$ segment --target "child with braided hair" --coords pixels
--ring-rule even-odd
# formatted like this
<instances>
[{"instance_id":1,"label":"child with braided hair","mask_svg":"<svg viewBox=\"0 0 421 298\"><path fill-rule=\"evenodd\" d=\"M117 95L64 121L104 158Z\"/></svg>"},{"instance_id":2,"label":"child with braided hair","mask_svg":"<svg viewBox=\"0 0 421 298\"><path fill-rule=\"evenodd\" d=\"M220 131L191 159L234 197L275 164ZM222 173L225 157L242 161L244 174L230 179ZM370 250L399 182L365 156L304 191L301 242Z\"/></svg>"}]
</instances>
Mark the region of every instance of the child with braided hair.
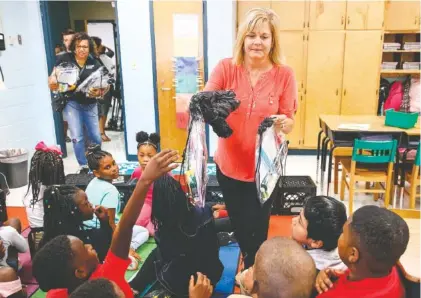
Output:
<instances>
[{"instance_id":1,"label":"child with braided hair","mask_svg":"<svg viewBox=\"0 0 421 298\"><path fill-rule=\"evenodd\" d=\"M108 214L106 208L97 205L95 209L89 201L85 192L77 187L68 185L55 185L47 188L44 193L44 234L39 246L40 248L52 239L60 235L70 235L75 236L87 243L92 245L97 251L99 260L103 261L110 246L113 231L109 223ZM84 221L94 218L94 213L100 222L99 228L92 228L85 226Z\"/></svg>"},{"instance_id":2,"label":"child with braided hair","mask_svg":"<svg viewBox=\"0 0 421 298\"><path fill-rule=\"evenodd\" d=\"M63 162L61 155L61 151L55 146L46 146L44 142L39 142L35 148L36 150L31 160L30 167L28 189L23 201L24 207L25 205L28 220L31 230L28 239L31 255L33 256L37 249L38 244L42 237L44 224L44 215L43 198L45 189L49 186L54 185L65 184L65 178Z\"/></svg>"},{"instance_id":3,"label":"child with braided hair","mask_svg":"<svg viewBox=\"0 0 421 298\"><path fill-rule=\"evenodd\" d=\"M87 186L86 192L90 200L94 206L100 205L106 207L108 210L108 214L111 226L114 230L119 221L116 215L120 214L120 194L116 187L111 183L115 179L119 177L119 168L111 154L105 151L103 151L99 145L91 145L88 149L86 156L89 167L92 171L95 177ZM136 251L140 246L148 240L149 236L148 230L144 227L135 225L133 228L131 247L130 254L132 261L131 269L137 269L140 258ZM91 228L98 228L98 219L95 216L84 223Z\"/></svg>"}]
</instances>

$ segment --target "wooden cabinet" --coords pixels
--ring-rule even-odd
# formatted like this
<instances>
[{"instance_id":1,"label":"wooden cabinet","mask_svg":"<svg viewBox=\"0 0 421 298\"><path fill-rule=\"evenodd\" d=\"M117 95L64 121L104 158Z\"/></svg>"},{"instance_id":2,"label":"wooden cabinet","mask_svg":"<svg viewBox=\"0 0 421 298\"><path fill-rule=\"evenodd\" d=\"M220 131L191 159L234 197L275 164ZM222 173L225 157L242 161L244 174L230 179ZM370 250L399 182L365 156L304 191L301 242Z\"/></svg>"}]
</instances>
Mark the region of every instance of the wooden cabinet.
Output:
<instances>
[{"instance_id":1,"label":"wooden cabinet","mask_svg":"<svg viewBox=\"0 0 421 298\"><path fill-rule=\"evenodd\" d=\"M378 96L377 92L379 83L379 77L382 49L381 30L375 31L348 31L346 34L344 63L343 80L343 86L341 106L341 114L346 115L375 115L377 111Z\"/></svg>"},{"instance_id":2,"label":"wooden cabinet","mask_svg":"<svg viewBox=\"0 0 421 298\"><path fill-rule=\"evenodd\" d=\"M345 28L345 22L347 1L335 1L319 0L317 1L310 1L309 8L310 6L309 15L309 25L310 30L339 30Z\"/></svg>"},{"instance_id":3,"label":"wooden cabinet","mask_svg":"<svg viewBox=\"0 0 421 298\"><path fill-rule=\"evenodd\" d=\"M305 82L305 77L306 53L305 49L306 43L306 35L302 32L298 32L290 31L286 32L284 31L280 33L280 38L282 53L285 59L286 65L290 66L294 71L297 83L298 91L299 93L303 90Z\"/></svg>"},{"instance_id":4,"label":"wooden cabinet","mask_svg":"<svg viewBox=\"0 0 421 298\"><path fill-rule=\"evenodd\" d=\"M341 91L342 87L343 61L344 50L345 32L341 31L314 31L309 33L308 54L306 99L304 137L304 146L314 148L317 144L317 137L319 129L319 114L339 114L340 110Z\"/></svg>"},{"instance_id":5,"label":"wooden cabinet","mask_svg":"<svg viewBox=\"0 0 421 298\"><path fill-rule=\"evenodd\" d=\"M361 30L380 29L383 27L384 19L384 1L347 1L347 8L346 29L353 30Z\"/></svg>"},{"instance_id":6,"label":"wooden cabinet","mask_svg":"<svg viewBox=\"0 0 421 298\"><path fill-rule=\"evenodd\" d=\"M287 138L289 142L289 148L293 149L301 147L303 131L304 127L304 117L305 108L304 101L305 95L302 93L298 93L297 102L297 111L294 118L294 127L292 131L287 136Z\"/></svg>"},{"instance_id":7,"label":"wooden cabinet","mask_svg":"<svg viewBox=\"0 0 421 298\"><path fill-rule=\"evenodd\" d=\"M280 30L303 30L306 25L306 14L305 16L306 8L306 1L284 1L275 0L271 2L271 9L274 10L279 17L280 21Z\"/></svg>"},{"instance_id":8,"label":"wooden cabinet","mask_svg":"<svg viewBox=\"0 0 421 298\"><path fill-rule=\"evenodd\" d=\"M412 1L403 1L396 0L392 1L386 1L385 8L385 29L390 31L395 30L419 30L420 26L420 3L418 0Z\"/></svg>"},{"instance_id":9,"label":"wooden cabinet","mask_svg":"<svg viewBox=\"0 0 421 298\"><path fill-rule=\"evenodd\" d=\"M240 25L245 19L247 13L250 9L257 8L271 8L271 1L245 1L239 0L241 1L237 1L237 24Z\"/></svg>"}]
</instances>

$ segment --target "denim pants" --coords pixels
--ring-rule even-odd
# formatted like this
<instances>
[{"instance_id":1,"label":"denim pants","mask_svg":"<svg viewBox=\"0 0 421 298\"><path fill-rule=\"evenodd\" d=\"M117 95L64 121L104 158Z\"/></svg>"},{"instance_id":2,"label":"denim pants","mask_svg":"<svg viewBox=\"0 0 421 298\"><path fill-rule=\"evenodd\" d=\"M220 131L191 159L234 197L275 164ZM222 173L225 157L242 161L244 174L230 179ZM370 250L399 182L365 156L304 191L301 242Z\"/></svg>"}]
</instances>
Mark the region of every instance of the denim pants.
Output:
<instances>
[{"instance_id":1,"label":"denim pants","mask_svg":"<svg viewBox=\"0 0 421 298\"><path fill-rule=\"evenodd\" d=\"M97 103L89 104L81 104L74 101L69 101L64 110L68 123L75 154L75 155L80 166L86 165L87 161L85 155L85 132L87 135L89 144L101 144L101 138L99 129L98 114L98 108Z\"/></svg>"}]
</instances>

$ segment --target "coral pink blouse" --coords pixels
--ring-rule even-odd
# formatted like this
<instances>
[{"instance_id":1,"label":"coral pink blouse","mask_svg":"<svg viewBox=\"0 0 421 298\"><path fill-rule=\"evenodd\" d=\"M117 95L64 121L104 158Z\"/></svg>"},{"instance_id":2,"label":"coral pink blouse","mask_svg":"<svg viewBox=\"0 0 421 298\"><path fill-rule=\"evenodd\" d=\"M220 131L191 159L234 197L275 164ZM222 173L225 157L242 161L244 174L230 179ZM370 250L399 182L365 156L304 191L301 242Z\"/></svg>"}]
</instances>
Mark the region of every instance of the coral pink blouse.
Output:
<instances>
[{"instance_id":1,"label":"coral pink blouse","mask_svg":"<svg viewBox=\"0 0 421 298\"><path fill-rule=\"evenodd\" d=\"M215 161L224 175L237 180L248 182L253 182L255 179L255 155L257 131L260 124L266 117L277 114L284 114L292 120L297 107L297 88L293 70L287 66L274 65L272 69L262 75L256 84L252 89L247 70L241 65L233 65L231 57L220 61L213 71L205 87L205 91L228 90L233 90L236 94L237 98L241 103L238 109L229 115L227 121L229 125L233 130L233 134L228 138L219 138L218 142L218 146L214 156Z\"/></svg>"}]
</instances>

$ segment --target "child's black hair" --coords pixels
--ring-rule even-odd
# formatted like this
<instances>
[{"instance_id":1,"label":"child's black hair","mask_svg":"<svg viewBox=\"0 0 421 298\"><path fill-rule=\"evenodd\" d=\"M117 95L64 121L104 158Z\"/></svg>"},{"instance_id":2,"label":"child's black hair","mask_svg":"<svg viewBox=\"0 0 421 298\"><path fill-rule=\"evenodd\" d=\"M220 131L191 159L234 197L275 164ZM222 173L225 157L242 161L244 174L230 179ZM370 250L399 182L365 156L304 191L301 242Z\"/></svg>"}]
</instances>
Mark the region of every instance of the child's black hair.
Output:
<instances>
[{"instance_id":1,"label":"child's black hair","mask_svg":"<svg viewBox=\"0 0 421 298\"><path fill-rule=\"evenodd\" d=\"M149 145L153 146L157 151L160 143L160 138L159 134L155 133L153 133L149 134L143 131L141 131L136 134L136 140L138 144L137 147L138 150L142 145Z\"/></svg>"},{"instance_id":2,"label":"child's black hair","mask_svg":"<svg viewBox=\"0 0 421 298\"><path fill-rule=\"evenodd\" d=\"M79 209L74 200L76 193L81 190L75 186L65 185L59 186L52 186L46 189L44 196L44 234L40 244L41 247L47 242L59 235L72 235L80 238L84 232L83 217Z\"/></svg>"},{"instance_id":3,"label":"child's black hair","mask_svg":"<svg viewBox=\"0 0 421 298\"><path fill-rule=\"evenodd\" d=\"M73 258L73 252L72 252L70 239L65 234L60 236L56 237L44 245L36 254L33 260L32 272L38 283L42 291L46 292L52 289L65 289L69 287L69 282L74 279Z\"/></svg>"},{"instance_id":4,"label":"child's black hair","mask_svg":"<svg viewBox=\"0 0 421 298\"><path fill-rule=\"evenodd\" d=\"M389 270L393 267L405 251L409 240L409 229L407 224L400 216L389 210L372 205L370 206L364 206L358 209L353 213L350 225L351 232L355 241L354 241L361 251L359 256L365 255L369 269L374 272Z\"/></svg>"},{"instance_id":5,"label":"child's black hair","mask_svg":"<svg viewBox=\"0 0 421 298\"><path fill-rule=\"evenodd\" d=\"M325 196L316 196L308 198L304 206L304 216L308 223L307 230L308 234L308 238L318 241L323 241L323 250L330 251L336 248L338 240L343 231L343 227L347 219L346 209L343 203L331 197Z\"/></svg>"},{"instance_id":6,"label":"child's black hair","mask_svg":"<svg viewBox=\"0 0 421 298\"><path fill-rule=\"evenodd\" d=\"M100 279L90 280L86 282L80 286L71 294L69 298L83 298L87 297L92 298L119 298L115 291L114 287L110 280L103 278L98 278Z\"/></svg>"},{"instance_id":7,"label":"child's black hair","mask_svg":"<svg viewBox=\"0 0 421 298\"><path fill-rule=\"evenodd\" d=\"M153 197L151 218L156 230L163 227L170 228L177 228L181 226L185 220L189 218L188 214L193 206L189 201L179 182L169 175L164 175L156 180L153 185Z\"/></svg>"},{"instance_id":8,"label":"child's black hair","mask_svg":"<svg viewBox=\"0 0 421 298\"><path fill-rule=\"evenodd\" d=\"M63 161L61 157L58 153L50 151L45 152L38 149L34 154L31 160L30 166L29 177L28 189L26 194L28 196L30 189L32 193L32 197L30 202L30 206L34 206L39 200L39 196L41 185L48 186L65 183L65 177L64 170Z\"/></svg>"},{"instance_id":9,"label":"child's black hair","mask_svg":"<svg viewBox=\"0 0 421 298\"><path fill-rule=\"evenodd\" d=\"M101 150L101 146L96 144L93 144L88 147L87 151L86 156L88 163L89 168L93 171L94 170L98 170L100 167L100 160L106 156L112 156L109 152Z\"/></svg>"}]
</instances>

